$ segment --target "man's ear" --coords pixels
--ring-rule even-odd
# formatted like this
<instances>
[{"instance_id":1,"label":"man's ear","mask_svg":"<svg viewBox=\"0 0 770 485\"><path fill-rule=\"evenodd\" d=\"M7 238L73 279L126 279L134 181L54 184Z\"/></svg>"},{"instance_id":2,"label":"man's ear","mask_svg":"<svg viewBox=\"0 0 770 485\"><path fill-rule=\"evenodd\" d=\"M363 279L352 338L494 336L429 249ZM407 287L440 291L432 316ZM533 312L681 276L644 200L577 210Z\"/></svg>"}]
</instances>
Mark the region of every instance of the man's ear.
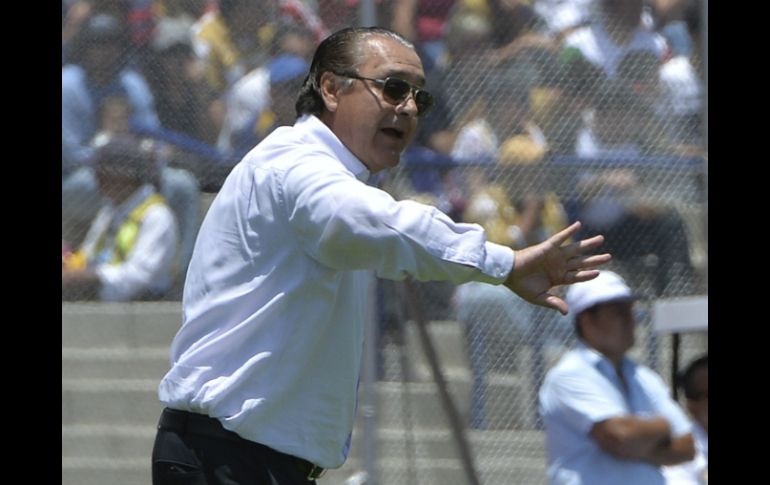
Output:
<instances>
[{"instance_id":1,"label":"man's ear","mask_svg":"<svg viewBox=\"0 0 770 485\"><path fill-rule=\"evenodd\" d=\"M327 110L330 112L335 112L338 105L338 94L342 87L339 78L330 71L326 71L321 76L319 83L319 90Z\"/></svg>"}]
</instances>

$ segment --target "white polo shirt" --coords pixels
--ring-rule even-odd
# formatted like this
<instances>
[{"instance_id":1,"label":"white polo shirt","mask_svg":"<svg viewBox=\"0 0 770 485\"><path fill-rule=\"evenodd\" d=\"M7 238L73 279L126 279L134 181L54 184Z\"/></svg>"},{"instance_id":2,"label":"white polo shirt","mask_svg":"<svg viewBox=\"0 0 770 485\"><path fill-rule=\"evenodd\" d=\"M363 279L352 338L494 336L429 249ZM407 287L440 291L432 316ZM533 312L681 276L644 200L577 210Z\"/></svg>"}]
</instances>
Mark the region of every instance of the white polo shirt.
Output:
<instances>
[{"instance_id":1,"label":"white polo shirt","mask_svg":"<svg viewBox=\"0 0 770 485\"><path fill-rule=\"evenodd\" d=\"M503 283L513 265L512 249L488 242L480 225L456 223L435 208L410 201L397 202L387 193L364 183L369 171L317 117L304 115L293 127L280 127L244 157L227 178L202 223L187 274L183 300L183 324L171 346L171 369L159 384L159 399L171 408L210 415L241 436L330 469L341 466L347 456L355 411L371 270L382 278L401 279L410 274L419 280L480 281L495 284Z\"/></svg>"}]
</instances>

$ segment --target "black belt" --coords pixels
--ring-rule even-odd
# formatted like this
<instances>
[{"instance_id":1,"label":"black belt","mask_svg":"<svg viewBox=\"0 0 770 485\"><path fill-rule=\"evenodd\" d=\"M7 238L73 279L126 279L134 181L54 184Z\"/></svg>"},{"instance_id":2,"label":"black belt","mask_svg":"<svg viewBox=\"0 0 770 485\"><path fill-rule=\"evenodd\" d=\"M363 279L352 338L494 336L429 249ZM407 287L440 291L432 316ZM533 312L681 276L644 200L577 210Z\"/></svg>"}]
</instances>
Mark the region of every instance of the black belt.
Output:
<instances>
[{"instance_id":1,"label":"black belt","mask_svg":"<svg viewBox=\"0 0 770 485\"><path fill-rule=\"evenodd\" d=\"M285 454L261 444L242 438L237 434L224 428L219 420L200 414L165 408L161 415L158 428L172 430L182 434L188 433L245 444L254 445L264 448L270 452L291 458L296 463L307 480L314 480L324 475L325 470L304 459L291 455Z\"/></svg>"}]
</instances>

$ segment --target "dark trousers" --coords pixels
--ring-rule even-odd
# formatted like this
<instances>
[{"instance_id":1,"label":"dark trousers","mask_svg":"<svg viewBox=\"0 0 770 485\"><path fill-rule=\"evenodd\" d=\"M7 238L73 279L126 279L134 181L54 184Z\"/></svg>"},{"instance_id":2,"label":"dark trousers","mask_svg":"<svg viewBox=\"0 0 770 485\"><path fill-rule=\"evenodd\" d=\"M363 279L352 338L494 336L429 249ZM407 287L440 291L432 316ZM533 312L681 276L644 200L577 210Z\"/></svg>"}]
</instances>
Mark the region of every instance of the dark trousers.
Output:
<instances>
[{"instance_id":1,"label":"dark trousers","mask_svg":"<svg viewBox=\"0 0 770 485\"><path fill-rule=\"evenodd\" d=\"M268 447L242 438L236 434L223 428L218 420L203 415L169 409L165 409L160 420L152 454L152 485L314 485L316 481L307 477L320 471L306 460L279 452Z\"/></svg>"}]
</instances>

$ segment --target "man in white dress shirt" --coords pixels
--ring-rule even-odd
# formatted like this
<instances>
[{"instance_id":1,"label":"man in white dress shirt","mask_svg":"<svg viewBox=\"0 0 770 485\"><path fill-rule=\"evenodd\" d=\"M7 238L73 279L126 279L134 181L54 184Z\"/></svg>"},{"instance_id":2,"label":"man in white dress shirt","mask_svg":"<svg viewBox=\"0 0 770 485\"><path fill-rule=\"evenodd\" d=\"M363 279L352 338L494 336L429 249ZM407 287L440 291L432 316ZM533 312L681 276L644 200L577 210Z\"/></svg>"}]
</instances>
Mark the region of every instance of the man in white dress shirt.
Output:
<instances>
[{"instance_id":1,"label":"man in white dress shirt","mask_svg":"<svg viewBox=\"0 0 770 485\"><path fill-rule=\"evenodd\" d=\"M370 275L399 280L409 275L419 280L477 281L505 285L529 302L567 312L566 302L550 292L553 286L592 279L599 273L593 268L610 260L609 254L588 255L603 242L602 236L563 245L581 226L576 223L541 244L518 251L486 241L486 235L479 225L456 223L435 208L410 201L395 201L389 194L364 183L370 174L398 165L400 155L413 136L418 118L430 108L433 97L424 90L424 70L412 44L393 32L379 28L351 28L337 32L320 43L296 103L297 120L294 126L277 128L234 167L203 221L187 274L183 299L183 323L171 346L171 368L159 385L159 398L165 406L153 452L153 484L310 484L326 469L340 467L348 454L355 412Z\"/></svg>"}]
</instances>

